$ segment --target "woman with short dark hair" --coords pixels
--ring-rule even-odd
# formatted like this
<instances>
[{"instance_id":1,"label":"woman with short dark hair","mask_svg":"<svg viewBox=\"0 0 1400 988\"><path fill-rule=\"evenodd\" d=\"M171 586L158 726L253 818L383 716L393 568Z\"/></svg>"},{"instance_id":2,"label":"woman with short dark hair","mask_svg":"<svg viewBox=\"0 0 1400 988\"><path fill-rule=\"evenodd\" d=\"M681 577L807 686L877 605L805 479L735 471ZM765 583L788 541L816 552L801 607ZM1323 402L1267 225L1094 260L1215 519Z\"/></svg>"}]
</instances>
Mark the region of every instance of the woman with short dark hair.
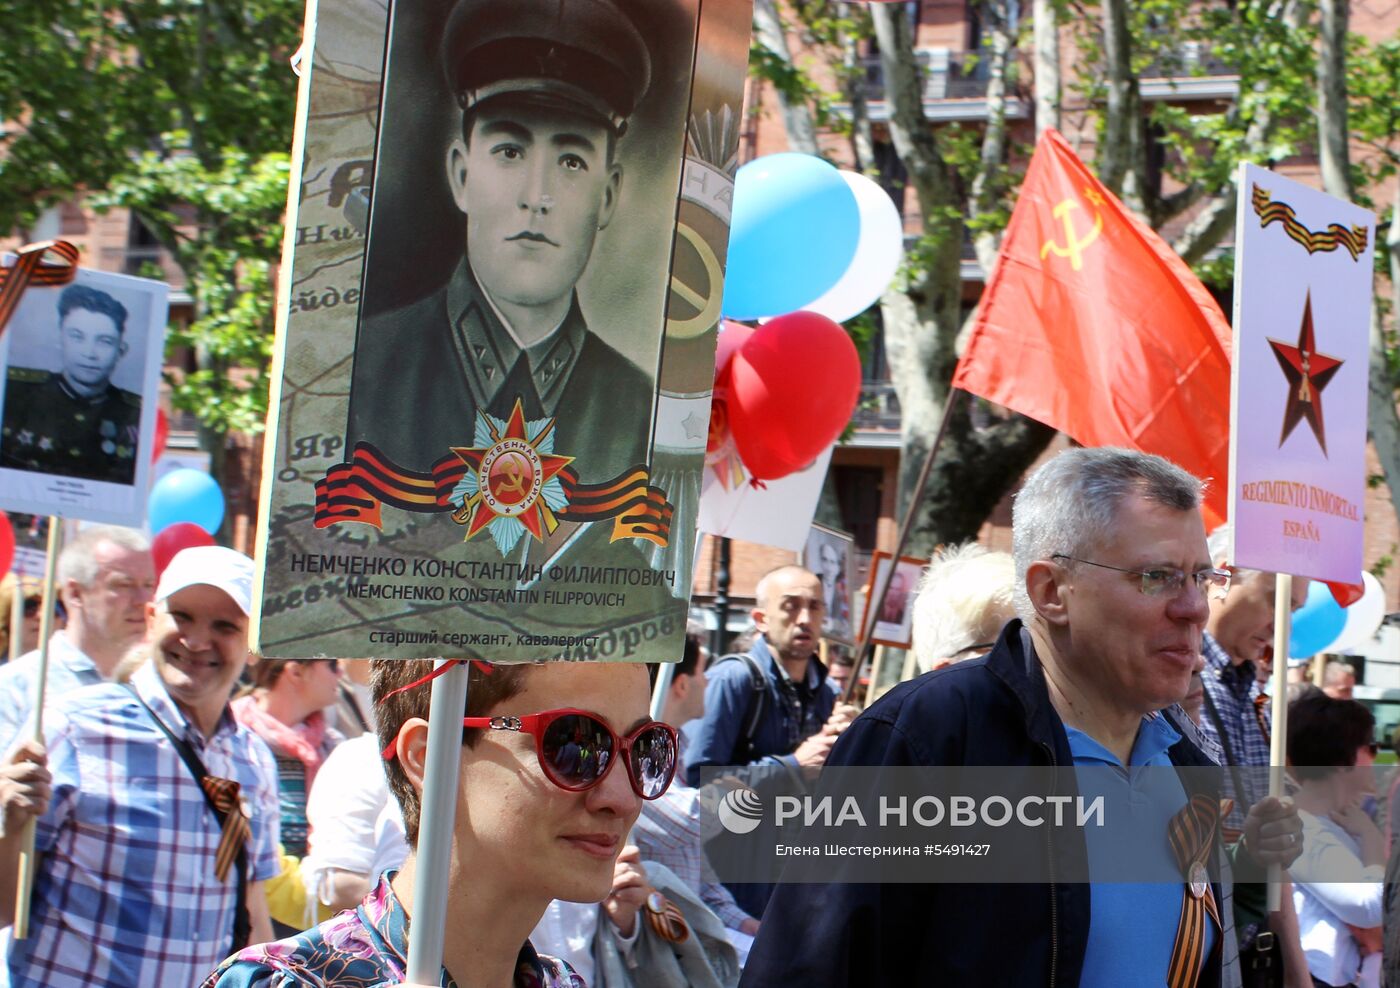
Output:
<instances>
[{"instance_id":1,"label":"woman with short dark hair","mask_svg":"<svg viewBox=\"0 0 1400 988\"><path fill-rule=\"evenodd\" d=\"M1295 797L1304 829L1304 851L1290 869L1303 947L1314 984L1325 988L1370 983L1372 976L1363 981L1363 961L1379 950L1379 929L1382 919L1382 885L1386 851L1384 837L1361 806L1364 795L1374 791L1372 769L1377 749L1373 739L1374 721L1368 709L1356 701L1334 699L1320 692L1302 696L1290 704L1287 739L1290 770L1299 787Z\"/></svg>"}]
</instances>

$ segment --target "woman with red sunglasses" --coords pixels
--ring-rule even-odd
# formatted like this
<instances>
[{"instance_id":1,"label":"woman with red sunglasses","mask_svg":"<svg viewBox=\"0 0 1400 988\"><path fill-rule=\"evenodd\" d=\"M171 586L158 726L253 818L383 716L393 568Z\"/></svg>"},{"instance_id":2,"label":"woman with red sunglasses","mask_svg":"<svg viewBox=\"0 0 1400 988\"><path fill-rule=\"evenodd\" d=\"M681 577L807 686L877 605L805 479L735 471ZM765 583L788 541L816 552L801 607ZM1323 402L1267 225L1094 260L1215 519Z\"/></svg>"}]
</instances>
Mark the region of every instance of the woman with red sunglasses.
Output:
<instances>
[{"instance_id":1,"label":"woman with red sunglasses","mask_svg":"<svg viewBox=\"0 0 1400 988\"><path fill-rule=\"evenodd\" d=\"M645 666L619 663L557 663L544 665L471 668L454 832L442 985L514 986L518 988L583 988L583 981L563 962L537 954L527 938L552 899L596 903L610 894L616 860L645 800L662 795L675 772L677 751L675 730L648 717L649 681ZM358 907L295 937L246 949L227 961L205 981L205 988L319 985L329 988L361 988L402 982L408 949L407 905L412 903L417 863L412 855L398 873L387 873ZM389 785L402 810L408 843L417 845L428 726L430 662L376 661L373 683Z\"/></svg>"}]
</instances>

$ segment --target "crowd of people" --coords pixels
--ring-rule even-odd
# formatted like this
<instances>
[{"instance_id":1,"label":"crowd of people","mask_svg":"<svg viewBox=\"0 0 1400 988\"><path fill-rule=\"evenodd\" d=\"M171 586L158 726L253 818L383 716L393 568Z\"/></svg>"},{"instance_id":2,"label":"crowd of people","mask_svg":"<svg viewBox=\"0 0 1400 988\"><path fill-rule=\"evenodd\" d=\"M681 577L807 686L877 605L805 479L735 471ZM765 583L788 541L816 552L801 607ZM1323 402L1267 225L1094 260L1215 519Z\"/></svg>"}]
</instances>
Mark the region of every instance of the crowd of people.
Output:
<instances>
[{"instance_id":1,"label":"crowd of people","mask_svg":"<svg viewBox=\"0 0 1400 988\"><path fill-rule=\"evenodd\" d=\"M1326 986L1400 984L1384 931L1400 857L1400 786L1375 790L1375 721L1351 695L1354 671L1329 664L1321 686L1290 685L1288 795L1269 795L1274 577L1226 566L1227 531L1204 534L1199 481L1162 459L1119 449L1073 449L1045 463L1017 495L1011 554L960 546L937 553L911 600L917 675L861 710L843 700L851 666L827 669L819 644L827 596L820 575L787 564L759 580L748 648L710 656L692 630L652 720L648 668L630 664L471 665L452 843L442 984L546 986L981 984ZM4 931L4 981L11 986L383 986L404 982L417 863L433 663L425 661L278 660L249 654L253 561L226 547L187 548L156 574L147 540L131 530L94 525L64 547L56 566L62 622L50 639L44 711L34 710L38 649L0 667L0 923L14 924L19 883L32 882L24 937ZM741 767L809 776L825 766L1096 766L1180 768L1180 783L1141 794L1144 854L1165 854L1182 817L1206 800L1208 828L1194 871L1175 884L1093 880L1011 884L877 884L720 881L706 851L714 834L701 787L711 773ZM1057 860L1095 860L1097 837L1086 829L1045 850ZM1217 795L1199 792L1191 767L1224 766ZM1279 907L1270 913L1264 885L1269 866L1286 867Z\"/></svg>"}]
</instances>

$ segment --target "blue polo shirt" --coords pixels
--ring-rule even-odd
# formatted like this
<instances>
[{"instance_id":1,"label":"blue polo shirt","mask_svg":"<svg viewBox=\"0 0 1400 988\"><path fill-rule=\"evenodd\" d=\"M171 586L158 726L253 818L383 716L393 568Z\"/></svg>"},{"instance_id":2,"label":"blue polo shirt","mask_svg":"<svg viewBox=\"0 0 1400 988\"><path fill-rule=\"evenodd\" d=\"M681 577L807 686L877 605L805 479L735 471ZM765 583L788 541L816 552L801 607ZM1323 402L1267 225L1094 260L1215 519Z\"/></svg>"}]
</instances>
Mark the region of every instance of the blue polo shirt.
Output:
<instances>
[{"instance_id":1,"label":"blue polo shirt","mask_svg":"<svg viewBox=\"0 0 1400 988\"><path fill-rule=\"evenodd\" d=\"M1085 827L1091 882L1090 930L1079 988L1120 988L1124 985L1165 984L1183 899L1183 883L1129 883L1113 881L1115 853L1126 844L1164 874L1179 874L1167 837L1167 823L1187 803L1187 795L1175 771L1159 771L1172 766L1167 750L1181 738L1164 716L1144 717L1126 768L1117 757L1089 735L1065 725L1074 765L1095 768L1093 772L1079 773L1080 793L1086 797L1105 796L1105 827ZM1207 922L1204 958L1209 959L1220 931L1213 922ZM1133 771L1142 767L1157 767L1156 771Z\"/></svg>"}]
</instances>

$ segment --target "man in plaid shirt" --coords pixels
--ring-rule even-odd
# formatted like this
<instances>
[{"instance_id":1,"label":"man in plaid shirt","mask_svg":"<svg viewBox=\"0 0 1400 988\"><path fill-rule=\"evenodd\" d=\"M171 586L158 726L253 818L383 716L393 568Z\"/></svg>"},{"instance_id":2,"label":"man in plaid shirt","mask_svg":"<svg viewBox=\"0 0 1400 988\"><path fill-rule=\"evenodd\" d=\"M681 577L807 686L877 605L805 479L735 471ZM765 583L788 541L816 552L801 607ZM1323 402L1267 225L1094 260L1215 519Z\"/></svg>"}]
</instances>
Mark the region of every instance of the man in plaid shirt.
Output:
<instances>
[{"instance_id":1,"label":"man in plaid shirt","mask_svg":"<svg viewBox=\"0 0 1400 988\"><path fill-rule=\"evenodd\" d=\"M253 942L272 938L261 882L279 873L276 770L265 744L234 722L227 709L229 693L248 660L247 617L251 605L252 561L222 547L198 547L178 554L163 574L148 613L147 645L151 659L131 678L135 693L118 684L99 685L76 691L46 719L46 746L24 742L0 771L0 923L12 920L23 825L37 816L37 866L28 939L11 942L6 965L13 988L122 988L195 984L232 949L240 873L246 870L246 898ZM171 736L192 748L228 805L222 826ZM231 865L239 845L246 846L246 868Z\"/></svg>"},{"instance_id":2,"label":"man in plaid shirt","mask_svg":"<svg viewBox=\"0 0 1400 988\"><path fill-rule=\"evenodd\" d=\"M1218 748L1226 764L1241 768L1238 776L1246 792L1236 792L1236 773L1223 772L1222 795L1234 800L1234 807L1222 823L1228 839L1238 834L1249 807L1268 793L1267 767L1270 763L1269 707L1256 674L1256 664L1273 644L1275 575L1233 567L1229 589L1211 594L1210 612L1202 642L1205 665L1202 678L1206 696L1199 729ZM1224 525L1213 532L1207 542L1213 563L1223 567L1228 557L1230 528ZM1293 580L1293 606L1296 610L1306 599L1308 580Z\"/></svg>"},{"instance_id":3,"label":"man in plaid shirt","mask_svg":"<svg viewBox=\"0 0 1400 988\"><path fill-rule=\"evenodd\" d=\"M701 824L701 811L698 791L677 777L661 798L643 803L642 813L632 831L632 842L639 846L643 859L665 865L708 906L728 928L752 936L756 935L760 923L736 903L732 893L717 880L705 854ZM676 666L661 719L677 728L705 714L705 674L699 667L700 645L694 635L688 634L685 640L683 658ZM680 759L684 761L686 737L680 734Z\"/></svg>"}]
</instances>

